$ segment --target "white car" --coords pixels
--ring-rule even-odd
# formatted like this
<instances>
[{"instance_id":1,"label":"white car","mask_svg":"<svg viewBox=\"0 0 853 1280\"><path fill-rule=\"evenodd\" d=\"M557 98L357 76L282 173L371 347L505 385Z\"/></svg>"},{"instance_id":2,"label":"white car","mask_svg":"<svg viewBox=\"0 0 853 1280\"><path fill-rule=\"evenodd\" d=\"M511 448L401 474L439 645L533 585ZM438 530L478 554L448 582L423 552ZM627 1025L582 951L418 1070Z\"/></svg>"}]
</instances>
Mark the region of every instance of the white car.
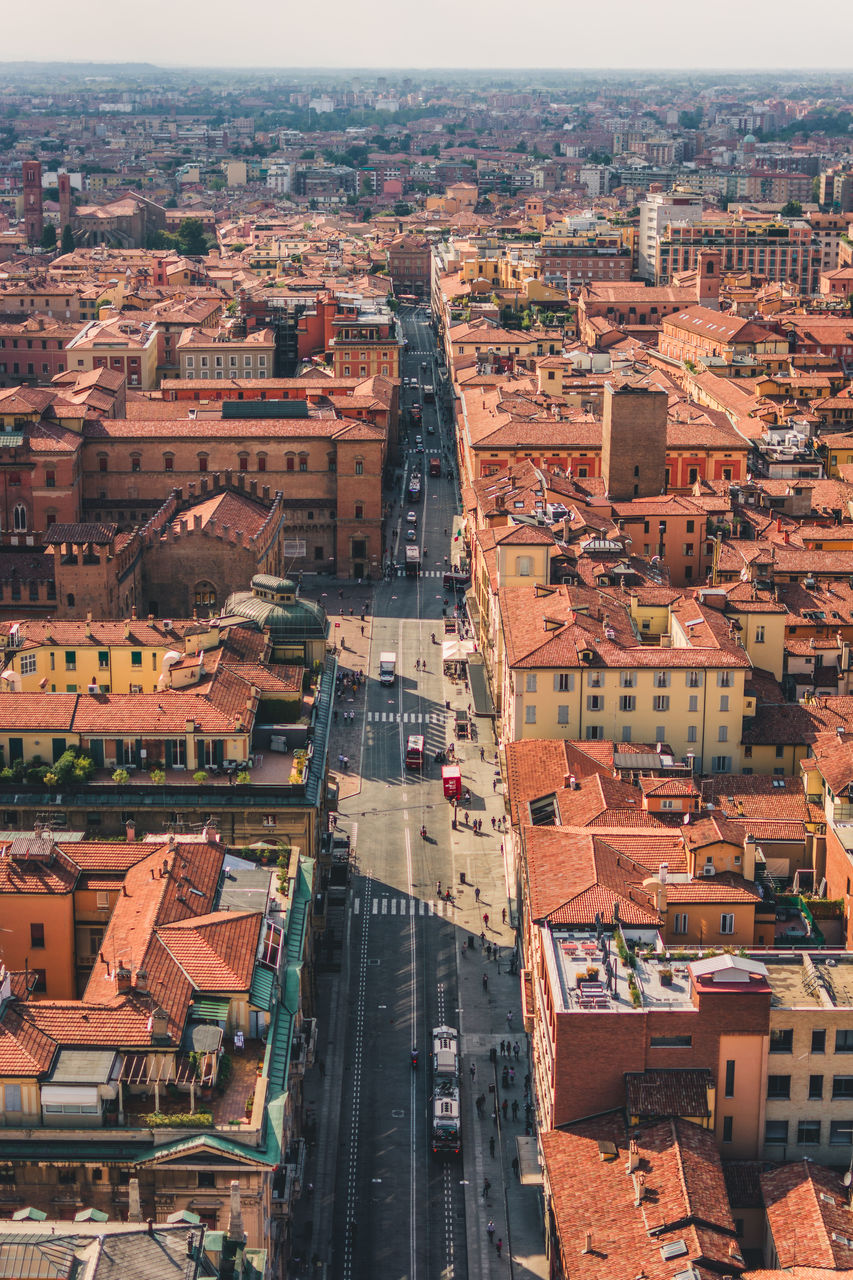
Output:
<instances>
[{"instance_id":1,"label":"white car","mask_svg":"<svg viewBox=\"0 0 853 1280\"><path fill-rule=\"evenodd\" d=\"M406 518L407 523L412 524L417 524L417 515L415 511L408 511Z\"/></svg>"}]
</instances>

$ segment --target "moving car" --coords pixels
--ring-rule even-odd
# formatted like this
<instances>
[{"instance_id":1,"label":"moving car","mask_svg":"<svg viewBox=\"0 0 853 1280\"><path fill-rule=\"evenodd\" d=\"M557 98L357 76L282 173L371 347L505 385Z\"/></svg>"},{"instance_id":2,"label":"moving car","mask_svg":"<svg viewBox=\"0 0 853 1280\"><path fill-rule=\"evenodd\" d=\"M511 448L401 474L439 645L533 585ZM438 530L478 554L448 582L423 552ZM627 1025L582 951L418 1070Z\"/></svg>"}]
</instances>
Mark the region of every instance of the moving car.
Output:
<instances>
[{"instance_id":1,"label":"moving car","mask_svg":"<svg viewBox=\"0 0 853 1280\"><path fill-rule=\"evenodd\" d=\"M417 528L409 526L406 531L406 542L416 542L418 535Z\"/></svg>"},{"instance_id":2,"label":"moving car","mask_svg":"<svg viewBox=\"0 0 853 1280\"><path fill-rule=\"evenodd\" d=\"M417 524L417 512L410 510L407 514L406 519L407 523L412 524Z\"/></svg>"}]
</instances>

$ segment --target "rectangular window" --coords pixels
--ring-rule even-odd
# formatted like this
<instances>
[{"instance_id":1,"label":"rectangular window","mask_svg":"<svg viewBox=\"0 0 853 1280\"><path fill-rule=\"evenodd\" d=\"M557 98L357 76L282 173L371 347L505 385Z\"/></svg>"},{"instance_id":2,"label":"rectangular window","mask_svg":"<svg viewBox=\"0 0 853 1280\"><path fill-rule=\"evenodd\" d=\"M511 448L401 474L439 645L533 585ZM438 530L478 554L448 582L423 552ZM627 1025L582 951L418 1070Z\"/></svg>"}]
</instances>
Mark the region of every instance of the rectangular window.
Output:
<instances>
[{"instance_id":1,"label":"rectangular window","mask_svg":"<svg viewBox=\"0 0 853 1280\"><path fill-rule=\"evenodd\" d=\"M65 656L65 667L66 671L72 671L76 670L76 651L66 651Z\"/></svg>"},{"instance_id":2,"label":"rectangular window","mask_svg":"<svg viewBox=\"0 0 853 1280\"><path fill-rule=\"evenodd\" d=\"M673 934L686 934L688 931L688 913L684 912L675 912L673 919Z\"/></svg>"},{"instance_id":3,"label":"rectangular window","mask_svg":"<svg viewBox=\"0 0 853 1280\"><path fill-rule=\"evenodd\" d=\"M853 1120L839 1120L830 1122L830 1130L829 1145L844 1146L848 1146L853 1145Z\"/></svg>"},{"instance_id":4,"label":"rectangular window","mask_svg":"<svg viewBox=\"0 0 853 1280\"><path fill-rule=\"evenodd\" d=\"M725 724L718 727L718 741L722 743L723 742L727 742L728 728Z\"/></svg>"},{"instance_id":5,"label":"rectangular window","mask_svg":"<svg viewBox=\"0 0 853 1280\"><path fill-rule=\"evenodd\" d=\"M808 1096L809 1100L822 1100L823 1096L823 1090L824 1078L822 1074L812 1074L809 1078L809 1085Z\"/></svg>"},{"instance_id":6,"label":"rectangular window","mask_svg":"<svg viewBox=\"0 0 853 1280\"><path fill-rule=\"evenodd\" d=\"M651 1048L690 1048L692 1045L692 1035L661 1035L659 1036L651 1036L649 1042Z\"/></svg>"},{"instance_id":7,"label":"rectangular window","mask_svg":"<svg viewBox=\"0 0 853 1280\"><path fill-rule=\"evenodd\" d=\"M768 1145L786 1145L788 1138L788 1120L765 1120L765 1143Z\"/></svg>"},{"instance_id":8,"label":"rectangular window","mask_svg":"<svg viewBox=\"0 0 853 1280\"><path fill-rule=\"evenodd\" d=\"M528 672L526 675L526 692L531 693L537 693L537 674L534 672Z\"/></svg>"},{"instance_id":9,"label":"rectangular window","mask_svg":"<svg viewBox=\"0 0 853 1280\"><path fill-rule=\"evenodd\" d=\"M601 725L586 725L585 738L589 741L601 741L604 737L604 727Z\"/></svg>"},{"instance_id":10,"label":"rectangular window","mask_svg":"<svg viewBox=\"0 0 853 1280\"><path fill-rule=\"evenodd\" d=\"M729 695L721 695L720 700L720 712L729 712Z\"/></svg>"},{"instance_id":11,"label":"rectangular window","mask_svg":"<svg viewBox=\"0 0 853 1280\"><path fill-rule=\"evenodd\" d=\"M21 675L30 675L35 673L37 668L37 660L35 654L24 654L21 658Z\"/></svg>"},{"instance_id":12,"label":"rectangular window","mask_svg":"<svg viewBox=\"0 0 853 1280\"><path fill-rule=\"evenodd\" d=\"M635 673L628 671L622 671L620 677L620 685L624 688L631 688L635 687Z\"/></svg>"},{"instance_id":13,"label":"rectangular window","mask_svg":"<svg viewBox=\"0 0 853 1280\"><path fill-rule=\"evenodd\" d=\"M636 697L633 695L621 695L619 701L620 711L627 712L631 712L635 710L636 704Z\"/></svg>"},{"instance_id":14,"label":"rectangular window","mask_svg":"<svg viewBox=\"0 0 853 1280\"><path fill-rule=\"evenodd\" d=\"M727 671L719 671L717 674L717 686L723 688L733 687L734 681L732 672Z\"/></svg>"},{"instance_id":15,"label":"rectangular window","mask_svg":"<svg viewBox=\"0 0 853 1280\"><path fill-rule=\"evenodd\" d=\"M525 724L536 724L536 706L529 704L525 706Z\"/></svg>"},{"instance_id":16,"label":"rectangular window","mask_svg":"<svg viewBox=\"0 0 853 1280\"><path fill-rule=\"evenodd\" d=\"M20 1113L22 1110L22 1093L20 1085L12 1084L6 1084L4 1088L4 1109L7 1111Z\"/></svg>"},{"instance_id":17,"label":"rectangular window","mask_svg":"<svg viewBox=\"0 0 853 1280\"><path fill-rule=\"evenodd\" d=\"M143 656L141 651L131 651L131 667L142 667Z\"/></svg>"},{"instance_id":18,"label":"rectangular window","mask_svg":"<svg viewBox=\"0 0 853 1280\"><path fill-rule=\"evenodd\" d=\"M769 1053L779 1053L790 1054L793 1050L793 1029L789 1028L782 1029L776 1028L772 1028L770 1034Z\"/></svg>"},{"instance_id":19,"label":"rectangular window","mask_svg":"<svg viewBox=\"0 0 853 1280\"><path fill-rule=\"evenodd\" d=\"M821 1122L818 1120L799 1120L797 1130L797 1145L819 1145L821 1136Z\"/></svg>"},{"instance_id":20,"label":"rectangular window","mask_svg":"<svg viewBox=\"0 0 853 1280\"><path fill-rule=\"evenodd\" d=\"M725 1097L730 1098L734 1096L735 1074L735 1060L727 1060L725 1072Z\"/></svg>"},{"instance_id":21,"label":"rectangular window","mask_svg":"<svg viewBox=\"0 0 853 1280\"><path fill-rule=\"evenodd\" d=\"M598 711L602 709L604 700L602 695L588 695L587 700L587 710L592 711Z\"/></svg>"},{"instance_id":22,"label":"rectangular window","mask_svg":"<svg viewBox=\"0 0 853 1280\"><path fill-rule=\"evenodd\" d=\"M697 726L693 725L689 725L687 731L687 743L697 743Z\"/></svg>"},{"instance_id":23,"label":"rectangular window","mask_svg":"<svg viewBox=\"0 0 853 1280\"><path fill-rule=\"evenodd\" d=\"M733 1119L730 1115L723 1117L723 1126L722 1141L726 1143L732 1142L733 1138Z\"/></svg>"},{"instance_id":24,"label":"rectangular window","mask_svg":"<svg viewBox=\"0 0 853 1280\"><path fill-rule=\"evenodd\" d=\"M99 669L104 670L109 668L109 651L98 651L98 657Z\"/></svg>"},{"instance_id":25,"label":"rectangular window","mask_svg":"<svg viewBox=\"0 0 853 1280\"><path fill-rule=\"evenodd\" d=\"M811 1054L821 1054L825 1053L826 1041L826 1029L816 1029L812 1031L811 1042Z\"/></svg>"},{"instance_id":26,"label":"rectangular window","mask_svg":"<svg viewBox=\"0 0 853 1280\"><path fill-rule=\"evenodd\" d=\"M719 755L712 757L712 773L727 773L731 772L731 757Z\"/></svg>"},{"instance_id":27,"label":"rectangular window","mask_svg":"<svg viewBox=\"0 0 853 1280\"><path fill-rule=\"evenodd\" d=\"M762 624L755 627L755 643L765 643L765 628Z\"/></svg>"},{"instance_id":28,"label":"rectangular window","mask_svg":"<svg viewBox=\"0 0 853 1280\"><path fill-rule=\"evenodd\" d=\"M790 1098L790 1083L791 1079L790 1075L776 1075L770 1074L767 1079L767 1099L775 1099Z\"/></svg>"},{"instance_id":29,"label":"rectangular window","mask_svg":"<svg viewBox=\"0 0 853 1280\"><path fill-rule=\"evenodd\" d=\"M720 919L720 934L733 934L734 930L734 913L722 913Z\"/></svg>"},{"instance_id":30,"label":"rectangular window","mask_svg":"<svg viewBox=\"0 0 853 1280\"><path fill-rule=\"evenodd\" d=\"M853 1076L845 1075L837 1075L833 1077L832 1099L846 1098L853 1098Z\"/></svg>"},{"instance_id":31,"label":"rectangular window","mask_svg":"<svg viewBox=\"0 0 853 1280\"><path fill-rule=\"evenodd\" d=\"M836 1053L849 1053L853 1052L853 1028L836 1029L835 1046Z\"/></svg>"},{"instance_id":32,"label":"rectangular window","mask_svg":"<svg viewBox=\"0 0 853 1280\"><path fill-rule=\"evenodd\" d=\"M574 686L574 677L573 673L563 673L554 674L554 690L560 692L572 691Z\"/></svg>"},{"instance_id":33,"label":"rectangular window","mask_svg":"<svg viewBox=\"0 0 853 1280\"><path fill-rule=\"evenodd\" d=\"M669 709L669 695L656 695L653 699L653 710L656 712L667 712Z\"/></svg>"},{"instance_id":34,"label":"rectangular window","mask_svg":"<svg viewBox=\"0 0 853 1280\"><path fill-rule=\"evenodd\" d=\"M567 704L559 704L557 708L557 722L564 725L569 723L569 708Z\"/></svg>"},{"instance_id":35,"label":"rectangular window","mask_svg":"<svg viewBox=\"0 0 853 1280\"><path fill-rule=\"evenodd\" d=\"M31 940L30 944L33 949L43 949L45 946L45 928L43 923L30 923L30 930Z\"/></svg>"}]
</instances>

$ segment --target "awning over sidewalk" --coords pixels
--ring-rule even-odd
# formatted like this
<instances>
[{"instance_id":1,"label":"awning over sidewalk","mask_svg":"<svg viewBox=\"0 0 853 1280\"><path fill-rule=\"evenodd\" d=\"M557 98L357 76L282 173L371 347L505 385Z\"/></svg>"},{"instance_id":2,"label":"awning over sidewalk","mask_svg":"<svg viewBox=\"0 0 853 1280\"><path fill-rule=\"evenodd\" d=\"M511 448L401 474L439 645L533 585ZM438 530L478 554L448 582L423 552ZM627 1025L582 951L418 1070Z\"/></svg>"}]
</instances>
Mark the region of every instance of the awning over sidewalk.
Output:
<instances>
[{"instance_id":1,"label":"awning over sidewalk","mask_svg":"<svg viewBox=\"0 0 853 1280\"><path fill-rule=\"evenodd\" d=\"M516 1141L519 1164L519 1178L522 1185L542 1186L543 1178L538 1156L538 1147L536 1138L532 1136L518 1135Z\"/></svg>"},{"instance_id":2,"label":"awning over sidewalk","mask_svg":"<svg viewBox=\"0 0 853 1280\"><path fill-rule=\"evenodd\" d=\"M457 638L442 641L442 658L443 662L459 661L467 661L473 652L473 641L464 641Z\"/></svg>"},{"instance_id":3,"label":"awning over sidewalk","mask_svg":"<svg viewBox=\"0 0 853 1280\"><path fill-rule=\"evenodd\" d=\"M473 654L468 660L468 676L475 715L494 717L496 713L494 705L488 685L484 664L481 655Z\"/></svg>"}]
</instances>

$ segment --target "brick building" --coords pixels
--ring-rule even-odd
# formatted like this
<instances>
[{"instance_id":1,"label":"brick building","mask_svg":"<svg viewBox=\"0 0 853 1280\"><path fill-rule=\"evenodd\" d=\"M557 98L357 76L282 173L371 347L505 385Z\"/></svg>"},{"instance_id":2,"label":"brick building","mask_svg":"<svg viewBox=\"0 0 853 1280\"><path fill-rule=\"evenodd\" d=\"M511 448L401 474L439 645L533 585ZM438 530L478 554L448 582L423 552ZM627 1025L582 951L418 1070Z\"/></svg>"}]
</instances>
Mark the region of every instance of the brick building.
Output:
<instances>
[{"instance_id":1,"label":"brick building","mask_svg":"<svg viewBox=\"0 0 853 1280\"><path fill-rule=\"evenodd\" d=\"M0 388L25 383L34 384L47 382L67 369L68 359L65 348L80 331L79 324L36 316L17 323L0 323Z\"/></svg>"},{"instance_id":2,"label":"brick building","mask_svg":"<svg viewBox=\"0 0 853 1280\"><path fill-rule=\"evenodd\" d=\"M420 299L427 299L430 294L432 265L432 253L430 244L426 239L409 235L402 235L392 240L388 246L387 253L388 268L396 295L411 295Z\"/></svg>"}]
</instances>

